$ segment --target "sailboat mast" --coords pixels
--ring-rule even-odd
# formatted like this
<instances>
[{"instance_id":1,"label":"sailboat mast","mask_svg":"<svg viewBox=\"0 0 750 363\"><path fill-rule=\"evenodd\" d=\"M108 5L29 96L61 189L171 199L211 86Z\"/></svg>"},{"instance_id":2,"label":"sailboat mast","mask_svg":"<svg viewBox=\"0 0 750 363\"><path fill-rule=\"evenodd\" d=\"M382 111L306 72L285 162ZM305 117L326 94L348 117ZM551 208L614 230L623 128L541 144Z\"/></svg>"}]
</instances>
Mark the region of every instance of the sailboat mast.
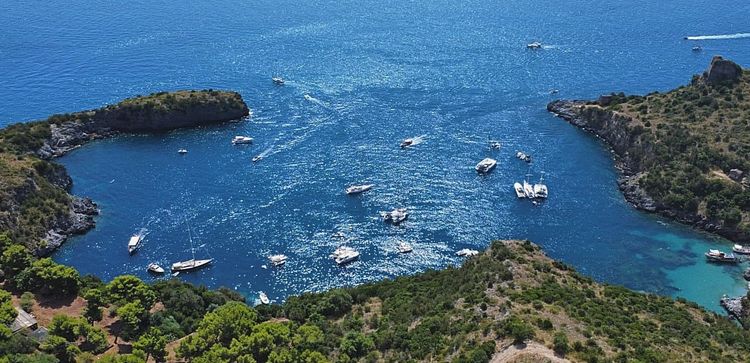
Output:
<instances>
[{"instance_id":1,"label":"sailboat mast","mask_svg":"<svg viewBox=\"0 0 750 363\"><path fill-rule=\"evenodd\" d=\"M192 257L193 261L195 261L194 247L192 238L191 233L191 231L189 223L188 224L188 228L189 240L191 245L191 249Z\"/></svg>"}]
</instances>

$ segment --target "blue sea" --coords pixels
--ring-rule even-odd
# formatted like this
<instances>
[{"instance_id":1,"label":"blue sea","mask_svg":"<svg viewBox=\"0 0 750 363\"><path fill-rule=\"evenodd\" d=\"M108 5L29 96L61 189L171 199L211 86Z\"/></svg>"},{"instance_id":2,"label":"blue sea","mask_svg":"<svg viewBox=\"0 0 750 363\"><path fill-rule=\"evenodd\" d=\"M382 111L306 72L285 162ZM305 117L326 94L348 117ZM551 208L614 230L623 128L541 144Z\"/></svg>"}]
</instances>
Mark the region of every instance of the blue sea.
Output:
<instances>
[{"instance_id":1,"label":"blue sea","mask_svg":"<svg viewBox=\"0 0 750 363\"><path fill-rule=\"evenodd\" d=\"M106 280L127 272L154 281L144 268L150 262L169 263L190 258L189 227L200 257L216 258L213 266L176 277L208 286L229 286L253 299L263 290L276 302L294 294L368 282L462 263L453 253L460 248L484 249L492 239L529 239L541 245L545 251L597 280L659 294L684 297L716 311L721 294L744 294L743 267L706 264L702 255L708 248L730 249L730 242L632 209L618 192L611 154L600 141L545 112L545 104L555 98L591 99L608 92L645 93L686 84L717 53L750 67L750 2L720 0L600 2L583 0L465 1L424 0L404 1L230 1L176 2L159 0L109 1L1 1L0 6L0 125L105 105L130 96L177 89L227 89L240 91L253 113L249 118L224 124L152 135L129 135L92 143L58 160L72 174L75 194L93 198L102 207L95 230L67 242L53 258ZM544 173L551 197L540 206L516 198L511 185L530 173L534 182ZM342 242L331 235L344 232L347 244L362 252L361 260L341 269L327 256ZM398 227L383 223L378 213L398 207L409 208L410 219ZM141 229L147 234L141 251L130 257L125 249L128 238ZM478 176L473 165L491 155L499 165L490 175ZM347 185L375 183L372 191L354 197L343 194ZM269 254L288 254L289 262L281 269L265 268ZM256 139L252 145L232 146L233 135L248 135ZM409 255L398 255L394 247L403 239L416 249ZM419 137L423 142L405 151L397 145L406 137ZM519 149L533 155L531 166L514 157ZM501 150L489 150L488 139L501 140ZM542 41L543 49L527 50L527 42ZM271 76L285 77L285 86L274 86ZM729 35L691 41L684 36ZM260 153L266 157L256 164L249 160Z\"/></svg>"}]
</instances>

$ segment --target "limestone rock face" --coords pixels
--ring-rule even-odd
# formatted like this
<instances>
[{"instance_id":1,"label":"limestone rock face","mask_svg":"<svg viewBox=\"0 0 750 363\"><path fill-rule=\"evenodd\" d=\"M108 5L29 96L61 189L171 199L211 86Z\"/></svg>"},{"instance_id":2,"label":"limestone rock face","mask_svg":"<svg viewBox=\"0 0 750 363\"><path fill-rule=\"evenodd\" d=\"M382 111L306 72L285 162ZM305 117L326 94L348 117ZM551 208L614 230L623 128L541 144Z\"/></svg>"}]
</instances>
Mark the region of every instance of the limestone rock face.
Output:
<instances>
[{"instance_id":1,"label":"limestone rock face","mask_svg":"<svg viewBox=\"0 0 750 363\"><path fill-rule=\"evenodd\" d=\"M735 63L720 56L714 56L708 68L703 75L703 79L707 84L716 85L725 82L729 82L733 83L738 81L742 75L742 68Z\"/></svg>"}]
</instances>

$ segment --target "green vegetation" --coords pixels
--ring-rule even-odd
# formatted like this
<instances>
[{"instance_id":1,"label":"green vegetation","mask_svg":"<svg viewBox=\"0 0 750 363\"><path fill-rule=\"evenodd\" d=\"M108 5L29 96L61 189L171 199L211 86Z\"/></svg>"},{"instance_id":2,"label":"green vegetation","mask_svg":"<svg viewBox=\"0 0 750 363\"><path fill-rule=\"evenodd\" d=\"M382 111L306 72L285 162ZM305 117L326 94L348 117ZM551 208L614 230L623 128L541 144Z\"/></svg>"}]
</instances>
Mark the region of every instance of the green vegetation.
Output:
<instances>
[{"instance_id":1,"label":"green vegetation","mask_svg":"<svg viewBox=\"0 0 750 363\"><path fill-rule=\"evenodd\" d=\"M638 182L657 202L671 209L705 217L716 224L738 232L746 238L750 235L750 189L738 179L733 180L729 177L731 169L739 169L747 175L750 171L750 72L744 71L740 82L709 85L696 76L691 84L666 93L653 93L646 96L626 96L622 94L612 95L612 101L605 109L629 116L632 120L627 126L633 139L627 153L639 170L646 173ZM594 108L601 106L589 105Z\"/></svg>"}]
</instances>

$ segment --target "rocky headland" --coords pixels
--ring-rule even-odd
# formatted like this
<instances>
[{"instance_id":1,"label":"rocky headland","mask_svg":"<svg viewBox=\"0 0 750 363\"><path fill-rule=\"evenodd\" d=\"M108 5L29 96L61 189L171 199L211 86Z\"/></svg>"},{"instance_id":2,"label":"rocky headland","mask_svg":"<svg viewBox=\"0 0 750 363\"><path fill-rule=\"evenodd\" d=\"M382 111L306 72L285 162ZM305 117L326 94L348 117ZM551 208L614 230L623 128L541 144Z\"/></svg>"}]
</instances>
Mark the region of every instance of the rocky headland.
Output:
<instances>
[{"instance_id":1,"label":"rocky headland","mask_svg":"<svg viewBox=\"0 0 750 363\"><path fill-rule=\"evenodd\" d=\"M592 133L609 145L615 154L615 164L620 173L618 184L627 201L639 209L658 213L673 219L742 243L750 241L750 195L747 178L742 175L748 171L750 148L746 109L750 96L750 75L735 63L717 56L702 75L694 76L691 84L666 93L653 93L645 96L605 95L594 101L574 100L557 100L546 105L549 111L574 125Z\"/></svg>"},{"instance_id":2,"label":"rocky headland","mask_svg":"<svg viewBox=\"0 0 750 363\"><path fill-rule=\"evenodd\" d=\"M0 173L5 176L0 184L0 231L12 231L13 237L24 244L38 256L46 255L58 247L71 235L83 233L94 227L94 216L98 214L98 208L91 199L69 195L73 182L64 167L51 161L90 141L126 133L149 132L163 132L179 128L191 127L239 119L249 115L249 110L239 93L226 91L204 90L200 91L187 91L165 92L131 98L98 109L52 116L45 120L12 125L0 131Z\"/></svg>"}]
</instances>

